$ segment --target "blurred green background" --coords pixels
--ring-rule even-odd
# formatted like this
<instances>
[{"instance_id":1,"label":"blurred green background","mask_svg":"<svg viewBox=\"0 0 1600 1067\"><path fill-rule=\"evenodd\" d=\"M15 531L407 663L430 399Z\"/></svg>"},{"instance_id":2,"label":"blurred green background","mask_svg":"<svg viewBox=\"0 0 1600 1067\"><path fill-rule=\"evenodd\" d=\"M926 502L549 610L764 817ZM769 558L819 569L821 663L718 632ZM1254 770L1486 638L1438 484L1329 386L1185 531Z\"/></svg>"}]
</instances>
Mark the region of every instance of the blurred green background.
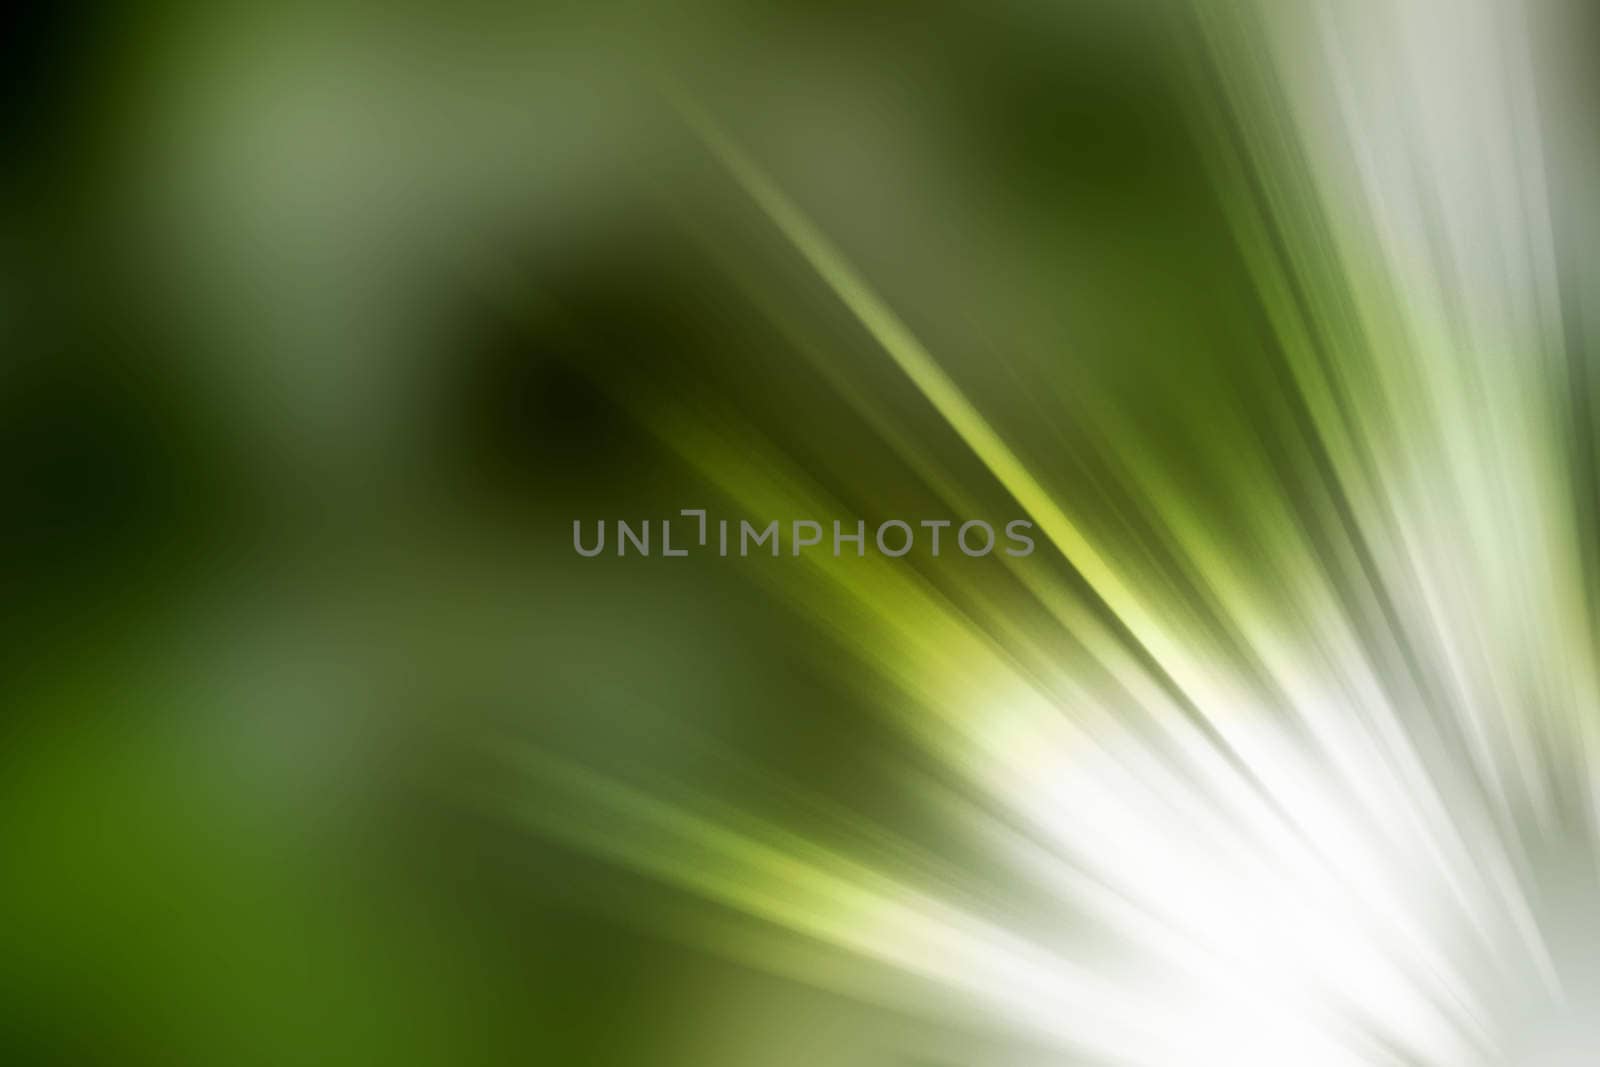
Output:
<instances>
[{"instance_id":1,"label":"blurred green background","mask_svg":"<svg viewBox=\"0 0 1600 1067\"><path fill-rule=\"evenodd\" d=\"M9 16L3 209L4 770L0 777L0 1054L13 1063L774 1064L1133 1062L1492 1062L1515 1051L1551 972L1582 1007L1580 945L1592 847L1594 440L1590 423L1587 31L1557 4L1464 4L1467 15L1326 2L483 3L39 5ZM1370 944L1418 1007L1324 945L1248 964L1240 990L1338 986L1308 1024L1327 1048L1261 1023L1261 1046L1170 1001L1165 936L1218 930L1177 849L1190 814L1270 867L1303 877L1279 823L1384 923ZM572 521L659 519L696 506L733 519L1035 518L1041 549L1029 558L578 558ZM1474 58L1510 9L1528 50L1487 87ZM1170 807L1118 822L1144 783ZM1460 15L1460 39L1414 45Z\"/></svg>"}]
</instances>

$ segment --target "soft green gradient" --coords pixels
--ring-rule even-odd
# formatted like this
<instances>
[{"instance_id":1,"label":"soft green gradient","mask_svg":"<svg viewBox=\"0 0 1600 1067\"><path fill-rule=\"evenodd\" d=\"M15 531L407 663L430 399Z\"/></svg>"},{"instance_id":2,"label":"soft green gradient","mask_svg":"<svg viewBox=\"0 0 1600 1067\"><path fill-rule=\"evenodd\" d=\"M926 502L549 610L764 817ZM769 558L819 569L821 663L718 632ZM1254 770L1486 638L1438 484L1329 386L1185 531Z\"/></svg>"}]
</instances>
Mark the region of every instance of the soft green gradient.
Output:
<instances>
[{"instance_id":1,"label":"soft green gradient","mask_svg":"<svg viewBox=\"0 0 1600 1067\"><path fill-rule=\"evenodd\" d=\"M31 17L18 29L5 209L6 642L0 1050L16 1062L504 1064L1573 1064L1600 1048L1597 569L1592 361L1596 152L1591 15L1555 1L1198 0L828 4L709 0L686 4L129 5ZM674 518L685 507L754 520L1031 519L1033 555L578 557L571 522Z\"/></svg>"}]
</instances>

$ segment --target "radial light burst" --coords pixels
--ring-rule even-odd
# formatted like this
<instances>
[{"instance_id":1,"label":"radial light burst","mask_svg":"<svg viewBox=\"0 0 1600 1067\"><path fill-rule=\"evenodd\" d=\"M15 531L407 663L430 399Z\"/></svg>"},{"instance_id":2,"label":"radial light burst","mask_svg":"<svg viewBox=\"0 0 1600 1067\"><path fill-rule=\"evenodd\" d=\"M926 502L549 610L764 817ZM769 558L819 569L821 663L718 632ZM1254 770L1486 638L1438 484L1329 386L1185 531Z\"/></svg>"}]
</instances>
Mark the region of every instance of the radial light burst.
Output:
<instances>
[{"instance_id":1,"label":"radial light burst","mask_svg":"<svg viewBox=\"0 0 1600 1067\"><path fill-rule=\"evenodd\" d=\"M1093 415L1123 494L1149 502L1144 521L1179 576L1165 581L1147 555L1081 524L1025 455L823 229L699 102L679 107L733 190L744 194L1040 531L1056 559L1005 564L1047 621L1007 628L1005 602L947 572L919 574L892 560L825 559L752 576L820 629L844 629L840 647L888 720L940 763L988 844L1071 921L1044 921L956 893L864 823L854 851L804 839L775 823L723 811L709 796L651 794L541 757L517 762L528 781L498 802L543 831L838 952L857 978L820 977L769 946L741 957L887 998L886 969L929 986L896 1002L926 1012L952 994L988 1022L1088 1061L1151 1064L1498 1063L1596 1047L1552 1019L1593 1019L1595 988L1564 952L1593 887L1595 674L1584 550L1588 425L1575 422L1569 390L1583 375L1565 329L1525 10L1495 3L1269 6L1201 4L1190 58L1191 121L1267 319L1278 364L1270 440L1219 412L1208 443L1226 465L1236 525L1219 527L1114 410ZM746 515L849 514L756 427L728 411L714 433L696 412L636 411L715 491ZM864 413L958 514L971 504L963 479L925 456L869 405ZM859 391L813 347L811 357L860 408ZM1071 383L1075 357L1065 352L1054 371Z\"/></svg>"},{"instance_id":2,"label":"radial light burst","mask_svg":"<svg viewBox=\"0 0 1600 1067\"><path fill-rule=\"evenodd\" d=\"M16 351L0 401L7 483L7 768L1 778L0 1060L142 1064L934 1065L1557 1067L1600 1060L1600 440L1595 427L1600 268L1600 21L1582 0L1116 0L597 4L130 5L18 27L16 166L7 170L4 317Z\"/></svg>"}]
</instances>

